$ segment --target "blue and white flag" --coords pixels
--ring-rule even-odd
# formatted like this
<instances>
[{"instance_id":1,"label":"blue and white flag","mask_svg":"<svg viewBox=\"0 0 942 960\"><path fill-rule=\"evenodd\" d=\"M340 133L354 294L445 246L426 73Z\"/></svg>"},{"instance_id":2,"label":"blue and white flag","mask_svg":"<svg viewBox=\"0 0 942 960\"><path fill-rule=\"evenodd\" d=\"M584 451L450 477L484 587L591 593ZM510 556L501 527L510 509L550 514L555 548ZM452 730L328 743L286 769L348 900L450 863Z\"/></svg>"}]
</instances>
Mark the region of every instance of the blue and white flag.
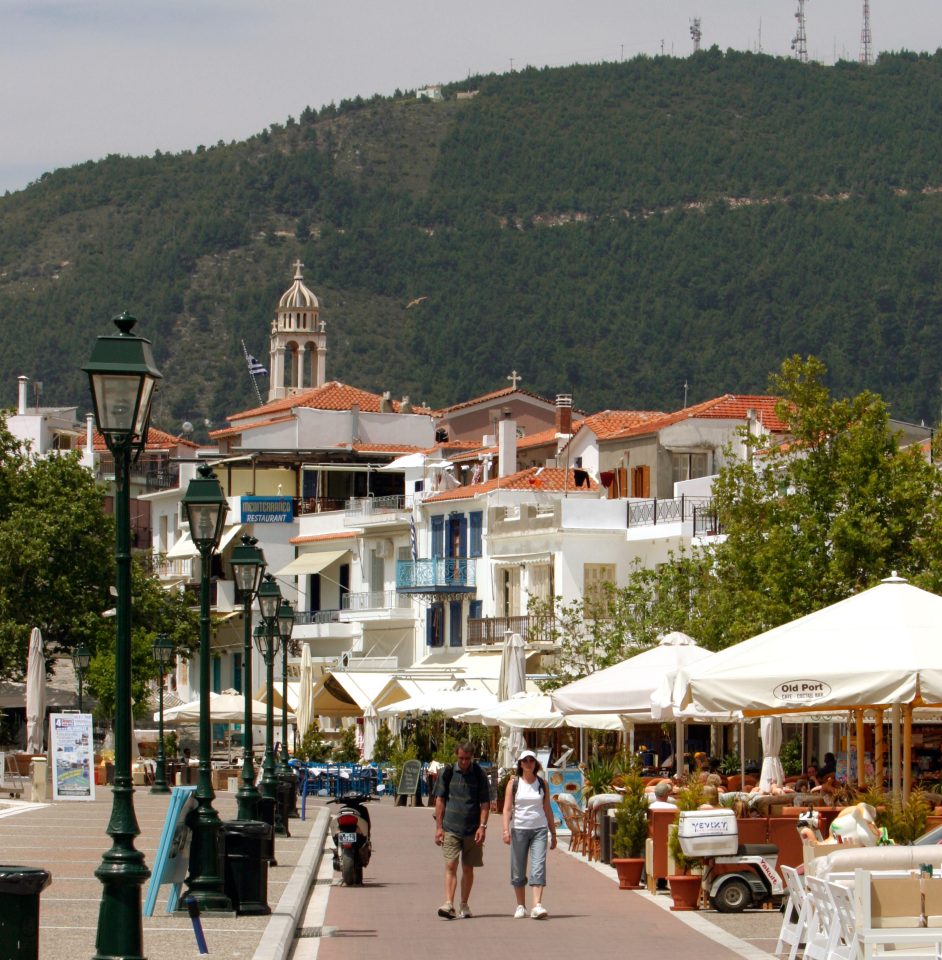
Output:
<instances>
[{"instance_id":1,"label":"blue and white flag","mask_svg":"<svg viewBox=\"0 0 942 960\"><path fill-rule=\"evenodd\" d=\"M253 356L247 353L246 356L249 372L251 376L267 376L269 371Z\"/></svg>"}]
</instances>

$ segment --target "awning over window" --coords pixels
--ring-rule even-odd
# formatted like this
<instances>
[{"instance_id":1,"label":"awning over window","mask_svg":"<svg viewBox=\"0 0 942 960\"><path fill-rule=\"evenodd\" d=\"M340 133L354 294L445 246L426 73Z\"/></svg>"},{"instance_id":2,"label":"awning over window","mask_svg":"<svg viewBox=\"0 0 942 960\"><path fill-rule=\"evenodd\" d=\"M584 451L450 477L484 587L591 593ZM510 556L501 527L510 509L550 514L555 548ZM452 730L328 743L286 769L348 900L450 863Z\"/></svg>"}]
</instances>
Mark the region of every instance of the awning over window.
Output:
<instances>
[{"instance_id":1,"label":"awning over window","mask_svg":"<svg viewBox=\"0 0 942 960\"><path fill-rule=\"evenodd\" d=\"M180 538L166 554L166 559L189 559L198 557L199 553L189 533L184 533ZM225 528L215 551L220 554L243 529L243 524L235 524Z\"/></svg>"},{"instance_id":2,"label":"awning over window","mask_svg":"<svg viewBox=\"0 0 942 960\"><path fill-rule=\"evenodd\" d=\"M287 565L276 572L275 576L283 576L313 574L319 573L335 562L348 555L350 550L329 552L312 552L301 554Z\"/></svg>"}]
</instances>

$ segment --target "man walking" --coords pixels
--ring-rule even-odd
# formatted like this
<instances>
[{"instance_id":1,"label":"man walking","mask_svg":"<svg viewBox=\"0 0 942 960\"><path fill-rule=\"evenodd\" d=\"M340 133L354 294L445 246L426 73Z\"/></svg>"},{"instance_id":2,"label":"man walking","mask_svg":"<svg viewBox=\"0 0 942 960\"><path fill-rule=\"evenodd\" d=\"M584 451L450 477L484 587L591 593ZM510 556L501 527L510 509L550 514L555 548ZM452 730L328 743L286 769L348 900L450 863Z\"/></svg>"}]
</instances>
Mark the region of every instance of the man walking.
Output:
<instances>
[{"instance_id":1,"label":"man walking","mask_svg":"<svg viewBox=\"0 0 942 960\"><path fill-rule=\"evenodd\" d=\"M474 747L470 741L461 741L457 747L455 764L444 769L436 781L435 794L436 845L442 846L445 863L445 901L437 912L443 919L470 918L469 900L474 878L473 868L483 866L483 847L490 807L490 794L488 781L483 769L474 761ZM459 856L462 868L459 909L456 915L454 900L458 884L457 875Z\"/></svg>"}]
</instances>

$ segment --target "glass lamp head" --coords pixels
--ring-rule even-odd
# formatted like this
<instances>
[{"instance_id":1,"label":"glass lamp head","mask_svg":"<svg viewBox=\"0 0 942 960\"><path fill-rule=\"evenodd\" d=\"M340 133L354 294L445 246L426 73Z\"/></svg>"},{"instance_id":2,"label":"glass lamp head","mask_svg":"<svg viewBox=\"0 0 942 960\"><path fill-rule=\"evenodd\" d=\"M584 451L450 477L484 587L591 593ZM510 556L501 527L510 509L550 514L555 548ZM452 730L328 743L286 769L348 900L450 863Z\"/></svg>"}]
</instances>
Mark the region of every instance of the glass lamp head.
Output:
<instances>
[{"instance_id":1,"label":"glass lamp head","mask_svg":"<svg viewBox=\"0 0 942 960\"><path fill-rule=\"evenodd\" d=\"M215 549L219 542L228 508L228 503L221 486L210 465L206 464L199 467L197 476L190 481L186 494L182 502L189 522L191 539L200 552Z\"/></svg>"}]
</instances>

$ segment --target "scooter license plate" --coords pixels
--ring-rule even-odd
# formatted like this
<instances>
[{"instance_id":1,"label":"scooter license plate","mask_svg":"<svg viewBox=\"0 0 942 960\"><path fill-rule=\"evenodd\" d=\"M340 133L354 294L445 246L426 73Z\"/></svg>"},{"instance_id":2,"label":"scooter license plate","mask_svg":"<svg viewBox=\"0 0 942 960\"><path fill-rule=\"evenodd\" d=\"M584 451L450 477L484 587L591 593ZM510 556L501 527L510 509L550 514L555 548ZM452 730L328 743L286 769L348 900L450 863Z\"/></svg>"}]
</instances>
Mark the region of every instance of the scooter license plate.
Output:
<instances>
[{"instance_id":1,"label":"scooter license plate","mask_svg":"<svg viewBox=\"0 0 942 960\"><path fill-rule=\"evenodd\" d=\"M354 844L357 839L357 834L354 832L340 832L338 835L338 844Z\"/></svg>"}]
</instances>

